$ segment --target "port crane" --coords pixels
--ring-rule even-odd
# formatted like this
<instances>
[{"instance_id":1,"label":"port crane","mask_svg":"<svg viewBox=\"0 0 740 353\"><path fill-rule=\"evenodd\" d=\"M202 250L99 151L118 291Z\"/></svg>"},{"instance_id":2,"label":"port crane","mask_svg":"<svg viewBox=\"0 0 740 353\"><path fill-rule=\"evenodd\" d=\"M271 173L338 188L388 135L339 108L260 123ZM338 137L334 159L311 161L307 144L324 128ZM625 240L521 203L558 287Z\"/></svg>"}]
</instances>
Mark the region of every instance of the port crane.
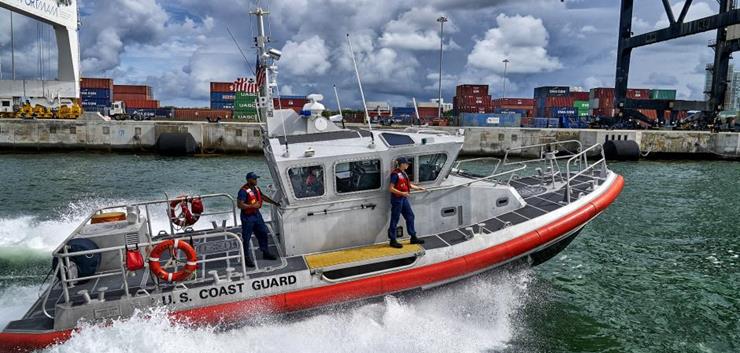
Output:
<instances>
[{"instance_id":1,"label":"port crane","mask_svg":"<svg viewBox=\"0 0 740 353\"><path fill-rule=\"evenodd\" d=\"M615 89L615 107L621 120L632 119L644 120L637 109L655 110L659 118L659 123L663 123L664 113L669 110L674 118L677 111L699 111L695 119L696 127L717 129L718 116L725 108L725 96L728 84L727 80L729 65L732 53L740 50L740 9L735 9L735 0L717 0L719 7L718 14L686 22L686 17L694 0L685 0L677 17L674 13L668 0L661 0L669 22L668 27L637 35L632 32L634 0L621 0L620 12L619 37L617 55ZM711 65L712 80L711 87L707 93L709 99L705 101L665 100L637 100L627 98L627 91L632 50L634 49L709 31L716 31L716 39L709 44L715 51L713 66Z\"/></svg>"},{"instance_id":2,"label":"port crane","mask_svg":"<svg viewBox=\"0 0 740 353\"><path fill-rule=\"evenodd\" d=\"M50 80L34 80L20 79L0 80L0 116L22 117L27 118L35 117L44 118L77 118L81 113L81 109L75 101L80 96L80 57L78 31L79 27L79 18L77 0L36 0L32 1L12 0L0 0L0 8L4 8L10 11L36 20L49 25L54 29L58 53L57 70L58 74L56 79Z\"/></svg>"}]
</instances>

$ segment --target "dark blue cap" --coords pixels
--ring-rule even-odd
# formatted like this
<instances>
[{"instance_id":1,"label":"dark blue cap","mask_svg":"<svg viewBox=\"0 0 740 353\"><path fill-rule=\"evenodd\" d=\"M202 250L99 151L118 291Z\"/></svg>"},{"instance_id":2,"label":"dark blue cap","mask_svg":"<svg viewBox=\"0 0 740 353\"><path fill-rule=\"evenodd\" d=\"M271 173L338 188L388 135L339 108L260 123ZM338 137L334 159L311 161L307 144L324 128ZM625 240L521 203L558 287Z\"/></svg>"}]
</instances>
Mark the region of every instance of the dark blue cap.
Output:
<instances>
[{"instance_id":1,"label":"dark blue cap","mask_svg":"<svg viewBox=\"0 0 740 353\"><path fill-rule=\"evenodd\" d=\"M257 179L261 177L257 175L257 174L253 172L248 172L246 176L246 179Z\"/></svg>"},{"instance_id":2,"label":"dark blue cap","mask_svg":"<svg viewBox=\"0 0 740 353\"><path fill-rule=\"evenodd\" d=\"M400 164L407 163L405 164L410 164L410 162L408 158L405 157L401 157L397 159L397 163Z\"/></svg>"}]
</instances>

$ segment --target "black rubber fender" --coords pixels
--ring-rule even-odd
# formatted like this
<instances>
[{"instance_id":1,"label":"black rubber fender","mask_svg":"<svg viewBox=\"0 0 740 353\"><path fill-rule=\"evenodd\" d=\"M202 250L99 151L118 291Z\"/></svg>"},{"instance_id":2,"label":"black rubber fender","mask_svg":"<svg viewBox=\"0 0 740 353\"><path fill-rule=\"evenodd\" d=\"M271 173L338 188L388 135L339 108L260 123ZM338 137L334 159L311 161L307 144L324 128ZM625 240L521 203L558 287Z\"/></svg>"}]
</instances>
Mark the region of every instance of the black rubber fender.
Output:
<instances>
[{"instance_id":1,"label":"black rubber fender","mask_svg":"<svg viewBox=\"0 0 740 353\"><path fill-rule=\"evenodd\" d=\"M613 161L638 161L641 155L640 147L635 140L610 140L605 142L603 146L606 159Z\"/></svg>"},{"instance_id":2,"label":"black rubber fender","mask_svg":"<svg viewBox=\"0 0 740 353\"><path fill-rule=\"evenodd\" d=\"M77 266L78 277L84 277L94 275L97 271L101 262L101 253L95 253L97 254L82 255L70 257L70 261ZM66 245L70 248L67 250L71 253L84 251L95 250L99 248L96 243L88 239L81 238L77 238L69 241ZM58 262L58 258L54 257L52 264L52 269L56 269Z\"/></svg>"},{"instance_id":3,"label":"black rubber fender","mask_svg":"<svg viewBox=\"0 0 740 353\"><path fill-rule=\"evenodd\" d=\"M158 137L156 146L159 153L163 155L176 156L194 155L198 151L198 146L193 136L189 133L163 133Z\"/></svg>"}]
</instances>

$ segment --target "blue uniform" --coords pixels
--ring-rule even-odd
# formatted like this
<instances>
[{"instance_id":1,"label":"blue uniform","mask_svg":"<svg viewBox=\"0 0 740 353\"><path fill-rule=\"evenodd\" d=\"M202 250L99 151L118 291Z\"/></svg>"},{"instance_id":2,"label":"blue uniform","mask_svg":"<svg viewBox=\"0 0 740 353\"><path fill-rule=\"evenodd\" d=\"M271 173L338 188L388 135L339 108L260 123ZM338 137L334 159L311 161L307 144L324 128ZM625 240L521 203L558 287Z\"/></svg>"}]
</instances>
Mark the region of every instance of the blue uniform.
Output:
<instances>
[{"instance_id":1,"label":"blue uniform","mask_svg":"<svg viewBox=\"0 0 740 353\"><path fill-rule=\"evenodd\" d=\"M415 217L409 201L407 197L393 194L391 196L391 216L390 225L388 231L388 235L391 241L395 241L397 237L396 230L401 214L403 216L406 222L406 229L410 236L415 237L416 233L414 225L414 221ZM391 175L390 179L391 183L397 190L406 192L409 191L409 182L407 174L396 169Z\"/></svg>"},{"instance_id":2,"label":"blue uniform","mask_svg":"<svg viewBox=\"0 0 740 353\"><path fill-rule=\"evenodd\" d=\"M242 237L245 256L249 257L251 253L249 250L249 246L252 233L254 232L258 240L260 250L264 252L268 252L268 237L269 231L259 210L248 214L245 210L241 210L240 218L242 223ZM249 205L249 197L246 188L241 188L238 194L238 199ZM261 193L257 187L257 192L260 193L259 200L262 200Z\"/></svg>"}]
</instances>

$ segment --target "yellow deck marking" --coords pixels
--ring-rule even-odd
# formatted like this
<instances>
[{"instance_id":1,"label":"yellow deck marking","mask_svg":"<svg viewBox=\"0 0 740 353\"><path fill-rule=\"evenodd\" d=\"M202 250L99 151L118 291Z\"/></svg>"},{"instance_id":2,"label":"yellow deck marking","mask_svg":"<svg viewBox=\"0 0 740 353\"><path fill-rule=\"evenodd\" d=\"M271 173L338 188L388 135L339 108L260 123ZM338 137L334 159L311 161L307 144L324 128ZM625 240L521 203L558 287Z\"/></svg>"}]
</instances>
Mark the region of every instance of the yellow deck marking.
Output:
<instances>
[{"instance_id":1,"label":"yellow deck marking","mask_svg":"<svg viewBox=\"0 0 740 353\"><path fill-rule=\"evenodd\" d=\"M422 246L415 244L411 245L408 240L400 242L405 246L400 249L390 247L387 243L381 244L376 244L368 246L315 254L305 256L306 263L310 269L324 268L334 266L356 262L365 261L387 257L416 253L423 251Z\"/></svg>"}]
</instances>

